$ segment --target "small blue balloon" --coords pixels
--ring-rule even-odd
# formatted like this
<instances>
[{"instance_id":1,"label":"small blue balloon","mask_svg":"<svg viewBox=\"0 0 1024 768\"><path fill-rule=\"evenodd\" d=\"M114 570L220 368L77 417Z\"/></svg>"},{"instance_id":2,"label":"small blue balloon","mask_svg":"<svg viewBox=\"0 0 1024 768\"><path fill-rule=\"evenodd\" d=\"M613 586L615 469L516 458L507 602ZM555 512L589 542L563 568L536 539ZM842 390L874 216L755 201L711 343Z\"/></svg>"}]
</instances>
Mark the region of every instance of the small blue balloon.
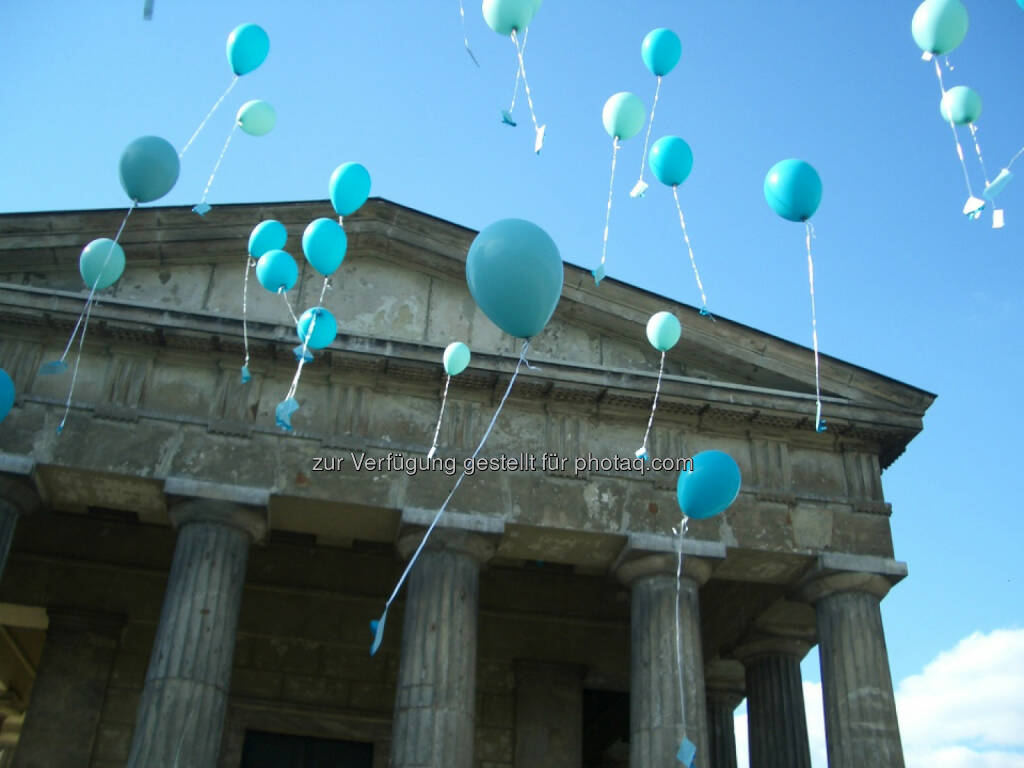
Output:
<instances>
[{"instance_id":1,"label":"small blue balloon","mask_svg":"<svg viewBox=\"0 0 1024 768\"><path fill-rule=\"evenodd\" d=\"M235 75L244 75L258 68L265 60L269 52L269 37L264 29L258 25L249 23L238 26L228 35L226 50L228 61Z\"/></svg>"},{"instance_id":2,"label":"small blue balloon","mask_svg":"<svg viewBox=\"0 0 1024 768\"><path fill-rule=\"evenodd\" d=\"M940 102L940 114L945 121L960 125L974 123L980 116L982 109L982 102L978 93L966 86L956 86L945 92Z\"/></svg>"},{"instance_id":3,"label":"small blue balloon","mask_svg":"<svg viewBox=\"0 0 1024 768\"><path fill-rule=\"evenodd\" d=\"M451 376L455 376L463 372L470 362L471 356L471 352L468 346L462 342L452 342L445 350L443 354L443 365L447 374Z\"/></svg>"},{"instance_id":4,"label":"small blue balloon","mask_svg":"<svg viewBox=\"0 0 1024 768\"><path fill-rule=\"evenodd\" d=\"M921 50L936 55L947 54L960 45L967 33L969 22L967 10L960 0L925 0L917 8L912 18L911 30L913 38Z\"/></svg>"},{"instance_id":5,"label":"small blue balloon","mask_svg":"<svg viewBox=\"0 0 1024 768\"><path fill-rule=\"evenodd\" d=\"M682 514L695 519L704 519L716 516L725 510L735 501L741 486L741 474L738 466L731 456L721 451L712 450L699 453L692 457L692 471L681 470L677 484L677 498Z\"/></svg>"},{"instance_id":6,"label":"small blue balloon","mask_svg":"<svg viewBox=\"0 0 1024 768\"><path fill-rule=\"evenodd\" d=\"M503 36L508 36L514 31L521 33L528 27L539 5L532 0L483 0L482 10L485 21L492 30Z\"/></svg>"},{"instance_id":7,"label":"small blue balloon","mask_svg":"<svg viewBox=\"0 0 1024 768\"><path fill-rule=\"evenodd\" d=\"M15 387L13 381L8 373L4 370L0 368L0 423L6 418L12 408L15 401Z\"/></svg>"},{"instance_id":8,"label":"small blue balloon","mask_svg":"<svg viewBox=\"0 0 1024 768\"><path fill-rule=\"evenodd\" d=\"M332 174L329 184L329 193L332 204L339 216L347 216L354 213L367 201L371 187L371 178L369 172L363 165L353 162L348 162L338 166Z\"/></svg>"},{"instance_id":9,"label":"small blue balloon","mask_svg":"<svg viewBox=\"0 0 1024 768\"><path fill-rule=\"evenodd\" d=\"M236 116L236 120L240 128L246 133L253 136L262 136L270 132L276 124L276 111L268 102L261 100L252 100L244 104L239 110Z\"/></svg>"},{"instance_id":10,"label":"small blue balloon","mask_svg":"<svg viewBox=\"0 0 1024 768\"><path fill-rule=\"evenodd\" d=\"M671 312L663 311L652 315L648 322L646 329L648 340L655 349L662 352L667 352L677 343L681 335L681 326L678 319Z\"/></svg>"},{"instance_id":11,"label":"small blue balloon","mask_svg":"<svg viewBox=\"0 0 1024 768\"><path fill-rule=\"evenodd\" d=\"M91 241L81 252L79 264L81 274L86 286L97 291L103 290L114 284L121 276L125 267L125 253L119 244L109 238L101 238Z\"/></svg>"},{"instance_id":12,"label":"small blue balloon","mask_svg":"<svg viewBox=\"0 0 1024 768\"><path fill-rule=\"evenodd\" d=\"M171 144L164 139L156 136L145 136L132 141L124 150L120 160L119 171L122 187L130 199L138 203L150 202L165 196L174 186L180 173L180 161L177 153Z\"/></svg>"},{"instance_id":13,"label":"small blue balloon","mask_svg":"<svg viewBox=\"0 0 1024 768\"><path fill-rule=\"evenodd\" d=\"M643 127L646 115L643 103L636 95L629 92L620 92L615 94L606 101L602 113L602 121L606 131L610 136L624 140L631 138L637 134Z\"/></svg>"},{"instance_id":14,"label":"small blue balloon","mask_svg":"<svg viewBox=\"0 0 1024 768\"><path fill-rule=\"evenodd\" d=\"M776 164L769 170L764 183L764 196L770 207L781 217L790 221L798 222L807 221L816 211L822 198L822 185L820 177L813 167L804 161L796 159L787 159Z\"/></svg>"},{"instance_id":15,"label":"small blue balloon","mask_svg":"<svg viewBox=\"0 0 1024 768\"><path fill-rule=\"evenodd\" d=\"M646 35L641 45L641 55L644 63L655 76L663 76L669 73L677 64L681 55L681 42L677 35L669 29L659 28L653 30Z\"/></svg>"},{"instance_id":16,"label":"small blue balloon","mask_svg":"<svg viewBox=\"0 0 1024 768\"><path fill-rule=\"evenodd\" d=\"M553 314L561 295L564 278L564 268L557 246L546 232L535 224L521 219L504 219L491 224L480 232L471 244L466 260L466 274L469 291L484 314L500 328L514 337L529 339L541 332Z\"/></svg>"},{"instance_id":17,"label":"small blue balloon","mask_svg":"<svg viewBox=\"0 0 1024 768\"><path fill-rule=\"evenodd\" d=\"M322 349L330 345L337 336L337 323L331 312L322 307L309 308L300 316L297 326L297 332L300 342L305 342L307 347L311 349ZM315 323L312 321L315 316Z\"/></svg>"},{"instance_id":18,"label":"small blue balloon","mask_svg":"<svg viewBox=\"0 0 1024 768\"><path fill-rule=\"evenodd\" d=\"M653 145L649 153L649 162L652 172L659 181L669 186L677 186L683 183L691 172L693 163L693 154L688 144L681 138L674 136L666 136L657 140Z\"/></svg>"},{"instance_id":19,"label":"small blue balloon","mask_svg":"<svg viewBox=\"0 0 1024 768\"><path fill-rule=\"evenodd\" d=\"M303 251L309 263L321 274L326 277L334 273L342 263L347 251L347 237L345 232L338 222L328 218L320 218L311 222L304 231L302 242Z\"/></svg>"},{"instance_id":20,"label":"small blue balloon","mask_svg":"<svg viewBox=\"0 0 1024 768\"><path fill-rule=\"evenodd\" d=\"M292 289L298 280L298 267L293 257L285 251L278 249L273 249L265 252L259 259L256 266L257 279L264 288L272 293L276 293L281 289L287 291Z\"/></svg>"},{"instance_id":21,"label":"small blue balloon","mask_svg":"<svg viewBox=\"0 0 1024 768\"><path fill-rule=\"evenodd\" d=\"M248 242L248 252L252 258L258 259L268 251L284 249L287 239L287 231L284 225L276 220L264 220L253 229Z\"/></svg>"}]
</instances>

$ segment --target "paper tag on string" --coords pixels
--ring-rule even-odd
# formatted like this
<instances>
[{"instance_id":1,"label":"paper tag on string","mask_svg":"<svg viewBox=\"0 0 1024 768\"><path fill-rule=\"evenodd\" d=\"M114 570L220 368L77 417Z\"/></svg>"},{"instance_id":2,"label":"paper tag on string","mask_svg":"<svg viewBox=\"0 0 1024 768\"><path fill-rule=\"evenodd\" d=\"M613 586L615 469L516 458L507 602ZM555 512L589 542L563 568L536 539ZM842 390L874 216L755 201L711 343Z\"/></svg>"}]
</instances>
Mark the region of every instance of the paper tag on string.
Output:
<instances>
[{"instance_id":1,"label":"paper tag on string","mask_svg":"<svg viewBox=\"0 0 1024 768\"><path fill-rule=\"evenodd\" d=\"M932 54L928 52L924 52L921 57L922 60L927 62L930 61L934 58L933 54Z\"/></svg>"},{"instance_id":2,"label":"paper tag on string","mask_svg":"<svg viewBox=\"0 0 1024 768\"><path fill-rule=\"evenodd\" d=\"M546 125L541 125L536 130L535 153L539 154L543 146L546 132Z\"/></svg>"},{"instance_id":3,"label":"paper tag on string","mask_svg":"<svg viewBox=\"0 0 1024 768\"><path fill-rule=\"evenodd\" d=\"M684 738L676 757L682 764L688 768L693 768L693 764L696 754L696 747L689 739Z\"/></svg>"},{"instance_id":4,"label":"paper tag on string","mask_svg":"<svg viewBox=\"0 0 1024 768\"><path fill-rule=\"evenodd\" d=\"M993 228L998 229L1003 228L1004 224L1004 213L1003 209L993 210Z\"/></svg>"},{"instance_id":5,"label":"paper tag on string","mask_svg":"<svg viewBox=\"0 0 1024 768\"><path fill-rule=\"evenodd\" d=\"M644 197L645 193L649 187L649 185L641 179L637 183L630 192L630 198Z\"/></svg>"}]
</instances>

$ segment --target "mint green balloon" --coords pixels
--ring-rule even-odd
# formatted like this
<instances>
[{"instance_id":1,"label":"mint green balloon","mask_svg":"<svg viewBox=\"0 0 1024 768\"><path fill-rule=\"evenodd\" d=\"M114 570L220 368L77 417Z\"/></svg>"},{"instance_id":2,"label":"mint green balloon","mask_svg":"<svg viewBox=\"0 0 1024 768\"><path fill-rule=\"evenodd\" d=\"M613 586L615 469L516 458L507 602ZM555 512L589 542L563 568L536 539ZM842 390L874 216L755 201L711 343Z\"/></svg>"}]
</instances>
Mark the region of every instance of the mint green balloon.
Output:
<instances>
[{"instance_id":1,"label":"mint green balloon","mask_svg":"<svg viewBox=\"0 0 1024 768\"><path fill-rule=\"evenodd\" d=\"M681 335L681 326L679 321L671 312L664 311L654 314L649 320L646 329L648 340L655 349L661 352L666 352L676 345Z\"/></svg>"},{"instance_id":2,"label":"mint green balloon","mask_svg":"<svg viewBox=\"0 0 1024 768\"><path fill-rule=\"evenodd\" d=\"M539 6L534 0L483 0L482 10L485 21L492 30L501 35L508 36L514 31L522 32L527 28Z\"/></svg>"},{"instance_id":3,"label":"mint green balloon","mask_svg":"<svg viewBox=\"0 0 1024 768\"><path fill-rule=\"evenodd\" d=\"M610 136L624 140L628 139L636 135L643 127L646 117L644 105L637 95L628 92L618 92L608 99L604 106L602 114L602 121L606 130Z\"/></svg>"},{"instance_id":4,"label":"mint green balloon","mask_svg":"<svg viewBox=\"0 0 1024 768\"><path fill-rule=\"evenodd\" d=\"M101 238L92 241L86 245L80 255L80 273L85 283L89 288L98 291L104 290L114 284L120 277L124 270L126 262L125 254L121 246L113 240L106 238Z\"/></svg>"},{"instance_id":5,"label":"mint green balloon","mask_svg":"<svg viewBox=\"0 0 1024 768\"><path fill-rule=\"evenodd\" d=\"M455 376L463 372L470 362L471 354L469 347L465 344L461 342L452 342L445 350L443 356L443 363L446 373L451 376Z\"/></svg>"},{"instance_id":6,"label":"mint green balloon","mask_svg":"<svg viewBox=\"0 0 1024 768\"><path fill-rule=\"evenodd\" d=\"M981 114L982 108L982 102L980 96L973 90L965 86L956 86L947 91L943 96L940 102L940 114L945 121L960 125L969 124L975 122Z\"/></svg>"},{"instance_id":7,"label":"mint green balloon","mask_svg":"<svg viewBox=\"0 0 1024 768\"><path fill-rule=\"evenodd\" d=\"M959 46L965 37L968 30L968 12L960 0L926 0L919 5L913 16L911 28L913 38L922 51L937 55L947 54Z\"/></svg>"},{"instance_id":8,"label":"mint green balloon","mask_svg":"<svg viewBox=\"0 0 1024 768\"><path fill-rule=\"evenodd\" d=\"M244 132L253 136L261 136L267 134L274 128L276 121L276 112L270 104L262 100L253 100L244 104L239 110L236 118L239 125Z\"/></svg>"}]
</instances>

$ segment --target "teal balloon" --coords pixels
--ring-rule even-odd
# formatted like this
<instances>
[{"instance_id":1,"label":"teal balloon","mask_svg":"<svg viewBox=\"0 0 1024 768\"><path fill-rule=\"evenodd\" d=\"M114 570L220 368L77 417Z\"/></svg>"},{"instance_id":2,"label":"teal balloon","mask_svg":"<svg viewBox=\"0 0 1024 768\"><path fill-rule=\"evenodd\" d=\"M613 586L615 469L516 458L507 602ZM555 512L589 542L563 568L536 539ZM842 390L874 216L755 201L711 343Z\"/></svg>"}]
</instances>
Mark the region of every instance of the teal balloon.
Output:
<instances>
[{"instance_id":1,"label":"teal balloon","mask_svg":"<svg viewBox=\"0 0 1024 768\"><path fill-rule=\"evenodd\" d=\"M671 312L663 311L652 315L647 324L646 331L649 342L657 351L666 352L676 345L681 335L681 326L679 321Z\"/></svg>"},{"instance_id":2,"label":"teal balloon","mask_svg":"<svg viewBox=\"0 0 1024 768\"><path fill-rule=\"evenodd\" d=\"M121 246L113 240L106 238L102 238L91 241L82 251L79 262L80 273L87 287L99 291L106 289L115 283L122 276L125 266L125 254Z\"/></svg>"},{"instance_id":3,"label":"teal balloon","mask_svg":"<svg viewBox=\"0 0 1024 768\"><path fill-rule=\"evenodd\" d=\"M297 326L297 332L300 342L305 342L307 347L311 349L323 349L330 345L337 336L337 322L330 311L322 307L309 308L300 316ZM317 320L313 322L314 315Z\"/></svg>"},{"instance_id":4,"label":"teal balloon","mask_svg":"<svg viewBox=\"0 0 1024 768\"><path fill-rule=\"evenodd\" d=\"M180 163L177 152L169 142L162 138L154 136L145 136L132 141L124 150L120 160L119 171L122 187L130 199L138 203L150 202L165 196L174 186L180 173Z\"/></svg>"},{"instance_id":5,"label":"teal balloon","mask_svg":"<svg viewBox=\"0 0 1024 768\"><path fill-rule=\"evenodd\" d=\"M539 3L534 0L483 0L482 10L485 21L494 32L504 36L510 35L513 31L522 32L527 28L534 14L539 7Z\"/></svg>"},{"instance_id":6,"label":"teal balloon","mask_svg":"<svg viewBox=\"0 0 1024 768\"><path fill-rule=\"evenodd\" d=\"M764 196L770 207L781 217L790 221L799 222L808 220L816 211L820 203L822 194L822 185L820 177L813 167L804 161L796 159L787 159L776 164L769 170L764 183Z\"/></svg>"},{"instance_id":7,"label":"teal balloon","mask_svg":"<svg viewBox=\"0 0 1024 768\"><path fill-rule=\"evenodd\" d=\"M305 230L302 239L302 248L308 262L321 274L326 277L334 273L342 263L347 251L347 236L340 224L335 220L324 218L319 218L310 223Z\"/></svg>"},{"instance_id":8,"label":"teal balloon","mask_svg":"<svg viewBox=\"0 0 1024 768\"><path fill-rule=\"evenodd\" d=\"M721 451L712 450L699 453L692 457L693 464L692 472L684 468L680 473L677 484L677 498L682 514L690 518L703 519L714 517L727 509L737 498L741 485L741 474L738 466L731 456Z\"/></svg>"},{"instance_id":9,"label":"teal balloon","mask_svg":"<svg viewBox=\"0 0 1024 768\"><path fill-rule=\"evenodd\" d=\"M1022 10L1024 10L1024 0L1017 0L1017 3Z\"/></svg>"},{"instance_id":10,"label":"teal balloon","mask_svg":"<svg viewBox=\"0 0 1024 768\"><path fill-rule=\"evenodd\" d=\"M539 226L521 219L504 219L491 224L480 232L471 244L466 260L466 272L469 291L484 314L501 329L514 337L529 339L541 332L553 314L560 298L564 279L564 267L557 247L549 235Z\"/></svg>"},{"instance_id":11,"label":"teal balloon","mask_svg":"<svg viewBox=\"0 0 1024 768\"><path fill-rule=\"evenodd\" d=\"M679 37L673 32L666 28L659 28L653 30L646 35L641 45L641 56L646 67L656 76L663 76L669 73L677 64L681 55L681 43Z\"/></svg>"},{"instance_id":12,"label":"teal balloon","mask_svg":"<svg viewBox=\"0 0 1024 768\"><path fill-rule=\"evenodd\" d=\"M634 94L627 92L620 92L615 94L606 101L602 114L602 121L608 134L614 138L628 139L636 135L643 127L646 117L645 109L641 100Z\"/></svg>"},{"instance_id":13,"label":"teal balloon","mask_svg":"<svg viewBox=\"0 0 1024 768\"><path fill-rule=\"evenodd\" d=\"M276 220L265 220L256 226L251 233L248 244L248 252L252 258L258 259L268 251L284 249L287 239L287 231L284 225Z\"/></svg>"},{"instance_id":14,"label":"teal balloon","mask_svg":"<svg viewBox=\"0 0 1024 768\"><path fill-rule=\"evenodd\" d=\"M463 372L470 362L471 354L469 347L465 344L461 342L452 342L445 350L443 356L443 363L446 373L451 376L455 376Z\"/></svg>"},{"instance_id":15,"label":"teal balloon","mask_svg":"<svg viewBox=\"0 0 1024 768\"><path fill-rule=\"evenodd\" d=\"M228 35L226 50L228 61L235 75L244 75L258 68L265 60L269 52L270 41L266 31L258 25L249 23L238 26Z\"/></svg>"},{"instance_id":16,"label":"teal balloon","mask_svg":"<svg viewBox=\"0 0 1024 768\"><path fill-rule=\"evenodd\" d=\"M15 401L15 387L13 381L7 372L0 368L0 423L6 418L12 408Z\"/></svg>"},{"instance_id":17,"label":"teal balloon","mask_svg":"<svg viewBox=\"0 0 1024 768\"><path fill-rule=\"evenodd\" d=\"M969 124L975 122L981 114L982 108L982 102L980 96L973 90L965 86L956 86L947 91L943 96L940 102L940 114L945 121L960 125Z\"/></svg>"},{"instance_id":18,"label":"teal balloon","mask_svg":"<svg viewBox=\"0 0 1024 768\"><path fill-rule=\"evenodd\" d=\"M911 31L916 44L925 52L938 55L947 54L959 46L965 37L968 29L968 12L960 0L925 0L917 8L912 18Z\"/></svg>"},{"instance_id":19,"label":"teal balloon","mask_svg":"<svg viewBox=\"0 0 1024 768\"><path fill-rule=\"evenodd\" d=\"M329 193L332 204L339 216L347 216L356 212L367 201L371 187L371 178L369 172L363 165L353 162L347 162L337 167L331 176L329 184Z\"/></svg>"},{"instance_id":20,"label":"teal balloon","mask_svg":"<svg viewBox=\"0 0 1024 768\"><path fill-rule=\"evenodd\" d=\"M257 279L264 288L272 293L276 293L281 289L287 291L292 289L298 280L298 267L293 257L285 251L278 249L273 249L263 253L257 262L256 269Z\"/></svg>"},{"instance_id":21,"label":"teal balloon","mask_svg":"<svg viewBox=\"0 0 1024 768\"><path fill-rule=\"evenodd\" d=\"M688 144L681 138L674 136L666 136L657 140L652 146L649 153L648 162L655 177L662 183L669 186L677 186L683 183L691 172L693 163L693 154Z\"/></svg>"},{"instance_id":22,"label":"teal balloon","mask_svg":"<svg viewBox=\"0 0 1024 768\"><path fill-rule=\"evenodd\" d=\"M245 133L254 136L261 136L270 132L276 124L276 112L270 104L262 100L253 100L244 104L239 110L236 117L238 124Z\"/></svg>"}]
</instances>

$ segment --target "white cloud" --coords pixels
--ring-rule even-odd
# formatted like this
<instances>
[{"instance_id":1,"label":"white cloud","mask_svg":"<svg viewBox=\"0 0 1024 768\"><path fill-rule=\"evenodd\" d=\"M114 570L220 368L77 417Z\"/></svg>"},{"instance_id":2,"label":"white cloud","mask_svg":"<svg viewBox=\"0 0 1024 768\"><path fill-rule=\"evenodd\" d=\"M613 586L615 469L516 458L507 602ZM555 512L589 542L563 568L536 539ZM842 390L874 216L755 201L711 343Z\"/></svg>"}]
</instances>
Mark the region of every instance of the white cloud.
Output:
<instances>
[{"instance_id":1,"label":"white cloud","mask_svg":"<svg viewBox=\"0 0 1024 768\"><path fill-rule=\"evenodd\" d=\"M898 717L907 768L1024 768L1024 628L973 634L959 642L953 649L942 652L918 674L901 680L896 691ZM804 682L803 686L812 764L816 768L827 768L821 684ZM744 703L735 716L738 768L748 768L747 717Z\"/></svg>"}]
</instances>

